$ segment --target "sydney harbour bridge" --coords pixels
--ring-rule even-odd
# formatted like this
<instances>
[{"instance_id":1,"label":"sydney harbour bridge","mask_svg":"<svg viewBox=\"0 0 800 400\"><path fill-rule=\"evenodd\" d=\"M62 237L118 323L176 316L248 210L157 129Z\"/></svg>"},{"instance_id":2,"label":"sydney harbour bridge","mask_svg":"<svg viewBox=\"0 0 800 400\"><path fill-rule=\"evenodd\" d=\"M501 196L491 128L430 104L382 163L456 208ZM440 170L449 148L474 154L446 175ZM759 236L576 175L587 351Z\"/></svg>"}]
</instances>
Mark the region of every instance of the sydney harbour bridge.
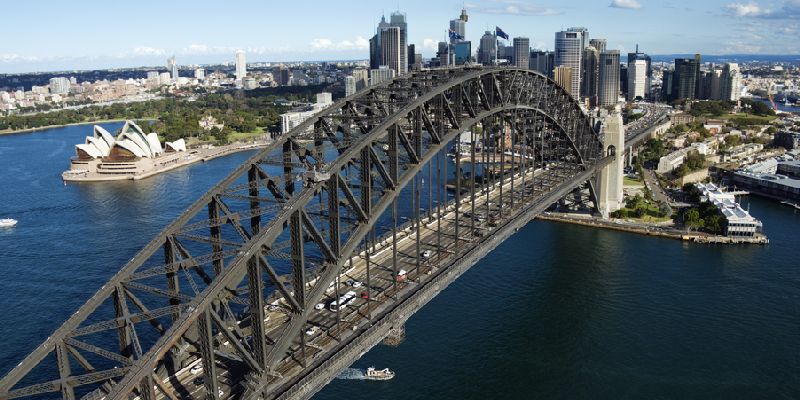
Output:
<instances>
[{"instance_id":1,"label":"sydney harbour bridge","mask_svg":"<svg viewBox=\"0 0 800 400\"><path fill-rule=\"evenodd\" d=\"M32 398L141 399L222 398L267 399L309 398L375 344L401 334L406 320L486 254L550 205L583 186L596 199L604 189L593 182L622 158L623 150L604 144L597 125L582 111L577 101L550 79L531 71L508 68L465 68L419 71L344 98L258 152L201 197L151 241L41 344L0 380L0 399ZM629 138L628 145L649 135L643 131L639 137Z\"/></svg>"}]
</instances>

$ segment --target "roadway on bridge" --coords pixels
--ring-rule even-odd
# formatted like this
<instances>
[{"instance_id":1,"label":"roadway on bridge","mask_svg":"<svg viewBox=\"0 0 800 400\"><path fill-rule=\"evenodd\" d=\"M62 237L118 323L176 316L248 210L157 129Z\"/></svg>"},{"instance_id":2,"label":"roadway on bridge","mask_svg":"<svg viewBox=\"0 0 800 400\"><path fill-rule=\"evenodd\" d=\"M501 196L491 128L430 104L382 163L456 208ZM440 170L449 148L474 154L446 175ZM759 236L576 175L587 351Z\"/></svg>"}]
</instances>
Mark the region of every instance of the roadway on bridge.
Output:
<instances>
[{"instance_id":1,"label":"roadway on bridge","mask_svg":"<svg viewBox=\"0 0 800 400\"><path fill-rule=\"evenodd\" d=\"M428 217L422 217L423 223L419 228L421 253L428 249L432 254L417 267L416 227L409 224L397 233L397 270L404 269L408 273L402 282L394 278L391 236L377 242L370 250L369 274L367 278L367 259L364 251L352 259L352 264L339 278L339 282L326 291L323 309L314 311L307 324L316 327L300 334L306 335L305 361L299 337L290 350L293 354L279 362L274 380L270 384L271 388L284 386L299 378L303 361L310 364L340 344L358 335L361 328L391 309L397 298L401 298L428 275L434 273L466 245L492 233L489 219L496 218L497 222L511 214L511 179L507 179L502 188L503 196L501 202L499 183L487 193L486 189L476 192L474 214L472 209L471 196L467 195L462 200L460 211L463 216L460 220L458 240L456 240L456 220L455 201L448 205L441 219L437 219L435 212ZM552 169L526 173L524 188L522 173L515 174L514 209L523 206L522 195L530 196L532 188L535 198L579 172L575 167L565 164ZM217 354L217 368L222 398L235 397L243 391L241 375L246 369L242 361L222 350L228 348L233 355L236 350L219 334L216 339L222 342L221 350ZM201 360L197 359L172 377L164 380L163 384L178 396L199 398L205 390L201 380L202 374ZM277 337L290 317L290 306L282 298L267 307L265 325L268 337ZM329 311L328 304L346 291L356 291L356 299L340 312ZM362 286L355 288L347 284L347 280L362 281ZM441 246L437 245L437 232L441 230ZM249 328L243 327L242 332L249 336ZM157 391L159 398L167 398L161 392ZM471 229L473 223L466 218L473 218L475 229ZM198 366L192 374L192 366Z\"/></svg>"}]
</instances>

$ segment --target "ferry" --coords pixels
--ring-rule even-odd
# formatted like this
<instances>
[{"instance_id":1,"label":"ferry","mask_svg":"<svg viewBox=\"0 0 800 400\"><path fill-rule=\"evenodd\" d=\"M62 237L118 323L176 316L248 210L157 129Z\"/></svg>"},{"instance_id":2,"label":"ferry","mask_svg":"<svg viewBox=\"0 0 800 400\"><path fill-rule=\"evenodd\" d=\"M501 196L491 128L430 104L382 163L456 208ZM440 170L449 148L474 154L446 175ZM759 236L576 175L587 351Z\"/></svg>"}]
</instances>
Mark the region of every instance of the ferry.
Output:
<instances>
[{"instance_id":1,"label":"ferry","mask_svg":"<svg viewBox=\"0 0 800 400\"><path fill-rule=\"evenodd\" d=\"M389 370L389 368L385 368L381 370L377 370L377 369L373 367L369 367L364 374L364 379L371 380L388 380L392 379L395 375L393 371Z\"/></svg>"},{"instance_id":2,"label":"ferry","mask_svg":"<svg viewBox=\"0 0 800 400\"><path fill-rule=\"evenodd\" d=\"M14 227L18 222L17 220L13 219L0 219L0 228L7 228Z\"/></svg>"}]
</instances>

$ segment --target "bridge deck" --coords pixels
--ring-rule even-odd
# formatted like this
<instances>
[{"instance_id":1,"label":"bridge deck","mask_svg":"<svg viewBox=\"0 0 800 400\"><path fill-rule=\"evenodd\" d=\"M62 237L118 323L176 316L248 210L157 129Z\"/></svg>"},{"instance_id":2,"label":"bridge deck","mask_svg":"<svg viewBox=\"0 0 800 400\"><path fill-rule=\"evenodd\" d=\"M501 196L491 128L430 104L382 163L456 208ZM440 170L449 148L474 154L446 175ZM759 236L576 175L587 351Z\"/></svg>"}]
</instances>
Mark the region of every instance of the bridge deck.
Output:
<instances>
[{"instance_id":1,"label":"bridge deck","mask_svg":"<svg viewBox=\"0 0 800 400\"><path fill-rule=\"evenodd\" d=\"M398 267L408 271L407 278L401 282L393 279L393 242L391 237L380 239L366 252L362 252L352 259L352 263L341 275L337 283L326 291L326 307L314 313L308 323L318 328L311 334L306 334L305 356L299 339L291 346L293 355L282 360L269 386L270 392L280 394L302 378L303 364L311 365L323 362L364 332L370 323L380 319L393 310L402 299L406 298L424 282L450 264L456 256L474 245L524 208L530 205L532 199L538 199L568 181L581 171L576 167L565 164L559 168L516 174L513 195L511 179L506 179L506 184L480 189L475 198L474 212L470 195L462 199L459 212L471 217L474 225L460 217L459 234L456 238L456 209L454 200L442 209L440 219L434 211L418 225L409 222L404 229L398 231L396 241ZM223 398L237 397L243 390L244 363L220 350L217 362ZM193 374L190 367L201 364L199 358L175 375L164 379L163 384L180 396L200 397L204 390L203 383L193 381L202 374L200 370ZM277 335L288 319L289 306L282 297L267 309L265 326L269 336ZM327 304L349 290L357 291L356 300L339 313L328 310ZM419 232L420 252L431 250L431 256L417 265L417 236ZM356 289L347 285L347 280L355 280L365 283ZM369 299L361 299L362 292L367 292ZM223 349L229 346L219 336ZM242 331L249 335L250 330L244 326ZM230 347L230 355L236 352Z\"/></svg>"}]
</instances>

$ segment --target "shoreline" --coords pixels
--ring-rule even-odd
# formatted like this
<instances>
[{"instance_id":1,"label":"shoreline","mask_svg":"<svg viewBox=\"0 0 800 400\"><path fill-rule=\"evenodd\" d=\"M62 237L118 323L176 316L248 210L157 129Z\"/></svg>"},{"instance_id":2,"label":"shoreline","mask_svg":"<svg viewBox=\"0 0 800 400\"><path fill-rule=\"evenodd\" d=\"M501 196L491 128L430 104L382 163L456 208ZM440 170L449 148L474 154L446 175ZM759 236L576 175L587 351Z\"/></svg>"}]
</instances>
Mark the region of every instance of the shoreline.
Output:
<instances>
[{"instance_id":1,"label":"shoreline","mask_svg":"<svg viewBox=\"0 0 800 400\"><path fill-rule=\"evenodd\" d=\"M110 175L101 175L94 171L81 174L73 173L69 170L62 173L62 179L64 182L77 183L96 183L120 181L137 181L197 163L204 162L236 153L244 151L260 149L268 146L273 142L270 141L266 142L242 143L222 146L211 149L193 149L193 153L181 158L177 158L168 165L164 165L136 173L126 173Z\"/></svg>"},{"instance_id":2,"label":"shoreline","mask_svg":"<svg viewBox=\"0 0 800 400\"><path fill-rule=\"evenodd\" d=\"M762 234L753 238L732 238L727 236L706 234L695 232L690 233L667 226L651 223L634 223L621 220L604 220L583 214L571 214L551 212L546 212L536 217L536 219L611 230L638 234L648 236L652 236L695 243L714 244L758 244L765 245L769 243L769 239Z\"/></svg>"},{"instance_id":3,"label":"shoreline","mask_svg":"<svg viewBox=\"0 0 800 400\"><path fill-rule=\"evenodd\" d=\"M17 134L26 133L32 133L45 130L65 127L72 126L95 124L109 123L114 122L124 122L130 118L118 118L116 119L105 119L93 121L87 121L74 123L64 124L50 125L34 128L27 128L18 130L8 131L0 131L0 136ZM153 118L145 118L141 120L156 120Z\"/></svg>"}]
</instances>

